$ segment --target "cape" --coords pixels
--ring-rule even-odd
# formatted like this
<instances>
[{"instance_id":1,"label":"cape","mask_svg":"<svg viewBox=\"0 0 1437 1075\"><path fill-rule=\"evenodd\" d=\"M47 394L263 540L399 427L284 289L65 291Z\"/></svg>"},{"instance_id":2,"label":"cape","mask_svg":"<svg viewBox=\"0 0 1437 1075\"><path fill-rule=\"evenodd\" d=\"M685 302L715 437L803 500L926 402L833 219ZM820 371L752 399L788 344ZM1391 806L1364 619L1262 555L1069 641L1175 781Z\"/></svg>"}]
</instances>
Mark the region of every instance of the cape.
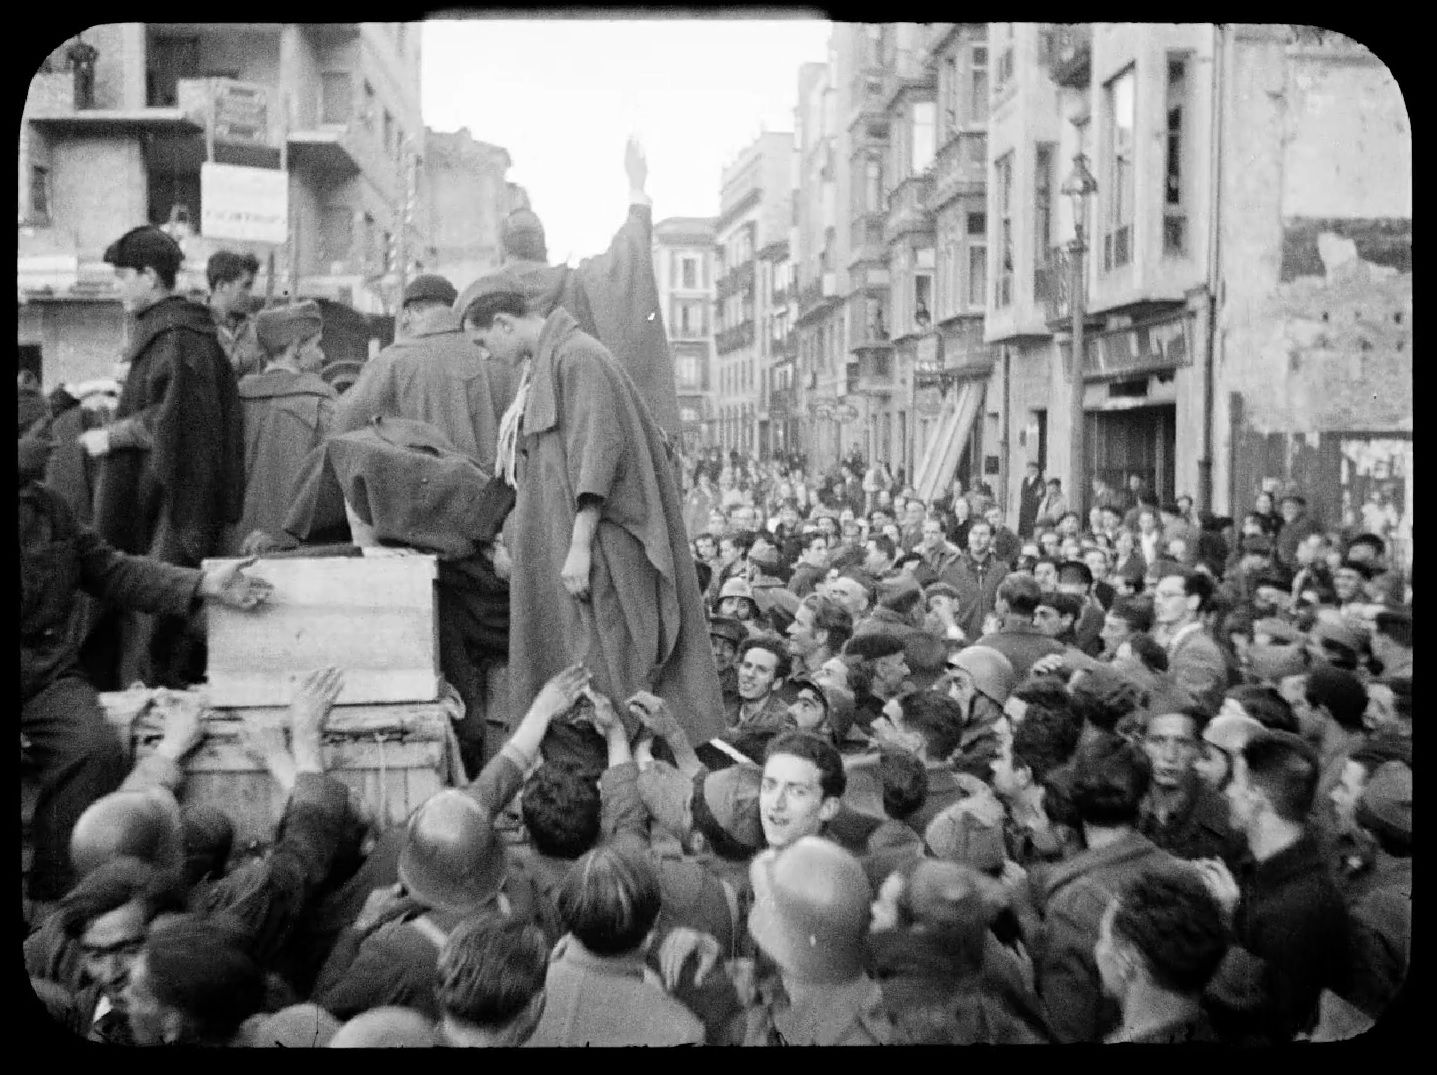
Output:
<instances>
[{"instance_id":1,"label":"cape","mask_svg":"<svg viewBox=\"0 0 1437 1075\"><path fill-rule=\"evenodd\" d=\"M149 450L118 449L104 457L95 515L97 532L117 549L134 554L150 553L168 561L195 564L218 549L225 525L239 522L243 504L243 431L235 373L221 348L209 309L172 295L137 315L133 340L125 359L131 364L115 413L115 422L138 416L149 427L154 443ZM162 530L161 547L152 547Z\"/></svg>"},{"instance_id":2,"label":"cape","mask_svg":"<svg viewBox=\"0 0 1437 1075\"><path fill-rule=\"evenodd\" d=\"M271 531L281 529L309 454L322 443L332 428L337 392L317 374L277 370L245 376L237 386L242 406L245 446L245 497L241 521L229 529L225 545L226 554L237 555L245 537L255 529Z\"/></svg>"},{"instance_id":3,"label":"cape","mask_svg":"<svg viewBox=\"0 0 1437 1075\"><path fill-rule=\"evenodd\" d=\"M627 373L658 427L677 442L680 430L674 372L662 316L652 260L652 216L650 208L635 204L606 252L584 260L577 269L531 261L514 261L505 265L525 283L532 311L546 317L560 306L573 317L579 329L599 341Z\"/></svg>"},{"instance_id":4,"label":"cape","mask_svg":"<svg viewBox=\"0 0 1437 1075\"><path fill-rule=\"evenodd\" d=\"M685 539L680 496L666 442L632 380L600 342L583 332L571 314L559 308L547 317L534 358L530 393L523 419L518 497L511 521L514 567L511 579L510 651L526 657L509 665L512 713L524 713L545 682L568 665L581 660L590 669L596 687L612 699L623 716L623 702L641 688L663 697L694 742L703 742L723 731L723 709L696 572ZM560 579L580 495L602 497L603 504L593 546L590 601L578 602L566 592Z\"/></svg>"}]
</instances>

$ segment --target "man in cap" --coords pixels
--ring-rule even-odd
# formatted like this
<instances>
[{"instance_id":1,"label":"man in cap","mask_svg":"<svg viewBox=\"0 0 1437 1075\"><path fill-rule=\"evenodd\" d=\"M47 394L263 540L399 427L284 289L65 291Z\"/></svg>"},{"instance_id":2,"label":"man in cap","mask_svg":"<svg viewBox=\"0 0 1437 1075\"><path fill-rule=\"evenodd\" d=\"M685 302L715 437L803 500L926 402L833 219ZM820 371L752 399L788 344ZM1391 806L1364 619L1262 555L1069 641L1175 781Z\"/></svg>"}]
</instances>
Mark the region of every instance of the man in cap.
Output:
<instances>
[{"instance_id":1,"label":"man in cap","mask_svg":"<svg viewBox=\"0 0 1437 1075\"><path fill-rule=\"evenodd\" d=\"M240 254L229 250L218 250L210 257L206 266L206 276L210 292L209 309L214 319L221 346L240 377L260 372L264 365L264 355L255 334L256 325L251 315L252 291L259 268L258 259L251 253Z\"/></svg>"},{"instance_id":2,"label":"man in cap","mask_svg":"<svg viewBox=\"0 0 1437 1075\"><path fill-rule=\"evenodd\" d=\"M405 418L436 426L458 450L472 457L487 474L493 475L499 422L515 393L513 370L499 363L486 360L482 352L466 337L454 308L456 288L441 276L428 274L417 277L405 289L402 315L404 334L364 365L358 379L342 398L335 430L340 434L364 427L377 416Z\"/></svg>"},{"instance_id":3,"label":"man in cap","mask_svg":"<svg viewBox=\"0 0 1437 1075\"><path fill-rule=\"evenodd\" d=\"M623 699L645 689L668 701L694 741L706 740L723 729L720 689L707 640L706 616L682 522L682 503L666 441L629 377L606 348L561 307L543 316L531 309L521 279L508 269L481 279L466 292L463 320L466 333L496 360L523 370L519 392L500 426L497 473L516 490L517 502L509 524L515 547L525 550L511 577L510 649L527 659L510 667L511 708L523 710L552 673L576 659L590 667L598 693ZM550 730L570 740L569 751L596 759L603 750L598 737L572 725Z\"/></svg>"},{"instance_id":4,"label":"man in cap","mask_svg":"<svg viewBox=\"0 0 1437 1075\"><path fill-rule=\"evenodd\" d=\"M680 431L673 367L669 354L652 261L652 205L644 190L648 168L641 147L632 138L626 146L625 167L630 186L628 218L605 253L583 260L576 270L564 265L549 265L543 225L528 207L512 212L500 227L505 266L519 283L530 310L544 319L559 307L568 312L580 330L601 342L628 375L658 429L676 441ZM464 292L455 308L461 316L475 302L477 282Z\"/></svg>"},{"instance_id":5,"label":"man in cap","mask_svg":"<svg viewBox=\"0 0 1437 1075\"><path fill-rule=\"evenodd\" d=\"M323 325L318 305L311 300L261 311L255 318L254 336L264 357L264 371L244 375L238 387L244 419L245 441L245 506L239 523L229 531L228 554L239 554L245 538L256 530L273 531L281 529L310 452L324 442L334 422L336 391L318 375L325 358L320 346Z\"/></svg>"},{"instance_id":6,"label":"man in cap","mask_svg":"<svg viewBox=\"0 0 1437 1075\"><path fill-rule=\"evenodd\" d=\"M40 786L32 826L35 856L28 885L32 899L54 901L68 888L70 867L67 851L71 830L88 804L117 787L124 775L120 742L101 712L94 688L81 674L75 641L66 631L79 589L113 606L188 617L204 597L219 600L239 609L252 609L268 596L269 585L241 574L239 563L205 569L183 568L117 552L89 529L78 526L60 497L39 482L50 447L45 435L46 411L43 399L32 389L19 392L18 494L21 600L19 612L21 725Z\"/></svg>"},{"instance_id":7,"label":"man in cap","mask_svg":"<svg viewBox=\"0 0 1437 1075\"><path fill-rule=\"evenodd\" d=\"M129 231L105 251L104 260L114 267L123 306L134 318L130 345L123 363L129 366L113 423L80 436L90 455L104 458L95 523L98 535L120 552L147 555L166 563L193 568L220 550L226 526L239 522L244 494L243 428L235 373L220 345L213 319L204 307L173 293L182 254L178 244L158 228L146 226ZM202 676L200 660L182 618L130 613L121 630L124 643L117 683L182 686Z\"/></svg>"},{"instance_id":8,"label":"man in cap","mask_svg":"<svg viewBox=\"0 0 1437 1075\"><path fill-rule=\"evenodd\" d=\"M747 638L747 632L742 623L730 617L716 616L710 620L709 630L711 649L720 684L721 694L725 707L736 704L739 696L736 665L739 648Z\"/></svg>"}]
</instances>

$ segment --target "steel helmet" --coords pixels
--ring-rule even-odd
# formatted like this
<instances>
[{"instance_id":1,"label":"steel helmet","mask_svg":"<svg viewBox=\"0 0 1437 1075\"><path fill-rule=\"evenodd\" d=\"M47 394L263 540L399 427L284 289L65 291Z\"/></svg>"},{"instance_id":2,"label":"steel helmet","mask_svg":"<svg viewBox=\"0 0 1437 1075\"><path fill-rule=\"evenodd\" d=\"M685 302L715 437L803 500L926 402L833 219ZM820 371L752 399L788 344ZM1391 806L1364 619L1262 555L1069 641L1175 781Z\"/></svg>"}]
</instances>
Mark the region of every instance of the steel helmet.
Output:
<instances>
[{"instance_id":1,"label":"steel helmet","mask_svg":"<svg viewBox=\"0 0 1437 1075\"><path fill-rule=\"evenodd\" d=\"M426 800L411 816L398 863L398 877L411 896L419 902L434 909L464 914L480 909L499 892L508 867L504 847L494 831L490 815L471 796L457 789L446 789Z\"/></svg>"},{"instance_id":2,"label":"steel helmet","mask_svg":"<svg viewBox=\"0 0 1437 1075\"><path fill-rule=\"evenodd\" d=\"M1011 663L1003 653L990 647L977 645L964 648L952 658L952 663L965 671L972 677L976 690L1001 705L1006 702L1017 681L1016 673Z\"/></svg>"},{"instance_id":3,"label":"steel helmet","mask_svg":"<svg viewBox=\"0 0 1437 1075\"><path fill-rule=\"evenodd\" d=\"M756 898L747 923L754 940L785 972L797 980L812 983L844 984L861 975L871 917L872 890L859 860L833 842L817 837L803 837L781 852L761 854L749 868Z\"/></svg>"},{"instance_id":4,"label":"steel helmet","mask_svg":"<svg viewBox=\"0 0 1437 1075\"><path fill-rule=\"evenodd\" d=\"M180 808L171 794L158 788L142 791L119 791L103 796L90 805L81 815L71 833L70 855L76 881L104 863L122 855L137 858L161 868L177 868L184 863L184 841Z\"/></svg>"}]
</instances>

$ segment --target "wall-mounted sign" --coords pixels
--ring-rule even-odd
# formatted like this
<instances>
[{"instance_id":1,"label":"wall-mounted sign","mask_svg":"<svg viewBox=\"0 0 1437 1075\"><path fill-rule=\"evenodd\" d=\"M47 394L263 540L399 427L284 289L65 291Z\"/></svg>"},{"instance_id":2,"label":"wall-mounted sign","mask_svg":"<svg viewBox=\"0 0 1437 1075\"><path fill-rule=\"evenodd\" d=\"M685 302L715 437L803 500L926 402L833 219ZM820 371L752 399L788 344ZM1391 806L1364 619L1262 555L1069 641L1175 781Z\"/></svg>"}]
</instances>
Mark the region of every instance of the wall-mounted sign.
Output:
<instances>
[{"instance_id":1,"label":"wall-mounted sign","mask_svg":"<svg viewBox=\"0 0 1437 1075\"><path fill-rule=\"evenodd\" d=\"M263 86L228 80L214 80L214 137L216 142L249 145L265 145L269 143L267 90Z\"/></svg>"},{"instance_id":2,"label":"wall-mounted sign","mask_svg":"<svg viewBox=\"0 0 1437 1075\"><path fill-rule=\"evenodd\" d=\"M204 162L201 166L201 234L207 238L236 240L282 244L288 237L288 173L279 170Z\"/></svg>"}]
</instances>

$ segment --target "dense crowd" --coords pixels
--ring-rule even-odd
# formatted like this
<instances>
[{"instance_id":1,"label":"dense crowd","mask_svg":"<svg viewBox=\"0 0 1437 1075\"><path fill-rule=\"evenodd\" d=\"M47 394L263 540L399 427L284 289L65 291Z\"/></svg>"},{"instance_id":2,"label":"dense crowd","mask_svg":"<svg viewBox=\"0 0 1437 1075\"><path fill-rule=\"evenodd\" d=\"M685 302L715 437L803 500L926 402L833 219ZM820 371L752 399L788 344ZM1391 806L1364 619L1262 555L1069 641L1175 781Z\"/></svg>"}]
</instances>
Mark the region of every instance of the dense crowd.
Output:
<instances>
[{"instance_id":1,"label":"dense crowd","mask_svg":"<svg viewBox=\"0 0 1437 1075\"><path fill-rule=\"evenodd\" d=\"M542 638L507 650L509 681L537 680L519 712L478 711L479 735L463 731L482 691L454 681L467 783L437 792L397 827L374 823L328 765L324 733L344 675L320 669L297 684L284 729L244 726L241 742L272 777L285 805L274 843L255 853L238 847L223 803L185 799L186 761L206 738L207 720L193 692L162 692L146 716L155 743L127 773L98 737L93 689L70 631L76 589L160 619L188 617L205 599L253 610L271 591L233 562L201 568L155 552L167 532L118 551L66 507L48 457L64 410L21 387L22 713L30 753L71 758L38 809L24 954L31 985L52 1019L78 1036L111 1043L282 1046L825 1045L1118 1042L1266 1044L1351 1037L1372 1027L1404 994L1412 933L1411 572L1381 534L1326 531L1293 488L1264 494L1240 521L1196 514L1191 497L1157 503L1136 477L1122 492L1094 482L1085 517L1031 465L1015 510L959 481L928 503L884 466L849 457L835 474L814 475L800 456L761 462L709 450L677 460L682 482L662 474L664 449L642 407L625 419L654 453L636 503L662 503L674 548L672 609L699 616L697 632L661 625L700 651L716 711L681 713L658 689L609 697L593 661L538 673ZM436 351L387 352L344 400L310 383L319 335L314 311L300 304L260 315L250 334L258 365L239 382L251 471L226 515L231 550L270 551L316 539L315 504L261 492L252 467L281 419L304 428L314 472L337 478L338 531L355 544L410 545L438 554L442 661L452 682L474 665L449 642L503 637L525 573L553 575L603 632L638 639L651 625L600 617L601 588L634 585L588 561L600 507L580 494L550 559L540 521L504 548L496 523L477 551L472 530L513 506L472 514L502 483L466 485L475 464L448 464L457 434L408 444L425 479L377 481L372 459L394 455L354 404L441 362ZM456 369L478 369L474 341L494 358L543 359L557 326L583 345L597 391L632 392L564 311L534 316L510 275L461 296L432 276L412 287L413 337L447 339ZM493 474L518 476L519 515L543 506L516 464L516 438L536 443L527 364L518 388L440 378L428 430L454 407ZM144 438L193 467L183 442L127 416L134 375L113 421L71 430L98 457ZM609 474L632 475L634 440L625 433ZM204 335L191 311L168 306L181 334ZM153 401L181 391L145 366ZM116 264L154 281L146 250ZM172 658L153 629L142 637L159 664ZM528 596L511 615L537 615Z\"/></svg>"}]
</instances>

